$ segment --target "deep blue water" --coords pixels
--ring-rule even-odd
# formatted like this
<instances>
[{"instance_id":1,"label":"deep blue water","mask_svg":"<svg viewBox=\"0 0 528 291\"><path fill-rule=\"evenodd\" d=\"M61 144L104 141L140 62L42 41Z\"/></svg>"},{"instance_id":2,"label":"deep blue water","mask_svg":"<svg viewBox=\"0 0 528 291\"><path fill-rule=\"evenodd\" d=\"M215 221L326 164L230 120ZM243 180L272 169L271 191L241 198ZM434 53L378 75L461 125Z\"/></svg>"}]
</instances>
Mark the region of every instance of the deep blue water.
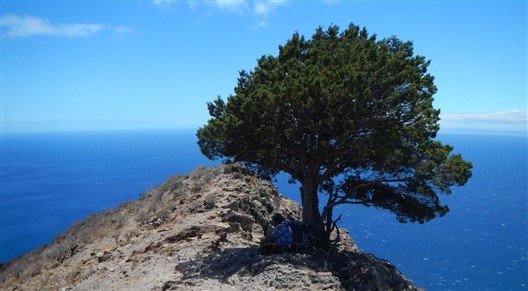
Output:
<instances>
[{"instance_id":1,"label":"deep blue water","mask_svg":"<svg viewBox=\"0 0 528 291\"><path fill-rule=\"evenodd\" d=\"M393 263L418 286L433 290L528 290L528 199L527 194L528 182L527 137L443 134L438 137L441 141L455 146L455 150L474 163L473 177L466 186L454 189L453 194L441 198L452 209L447 215L424 224L399 224L389 212L359 206L340 208L344 215L340 226L347 228L361 249ZM127 200L137 199L142 192L163 182L168 176L192 171L198 165L214 165L200 154L193 131L169 131L15 134L3 134L2 141L0 184L0 261L5 261L51 241L56 234L65 230L74 222L84 219L89 213L102 211ZM286 184L286 179L280 179L277 183L280 192L298 201L298 186Z\"/></svg>"}]
</instances>

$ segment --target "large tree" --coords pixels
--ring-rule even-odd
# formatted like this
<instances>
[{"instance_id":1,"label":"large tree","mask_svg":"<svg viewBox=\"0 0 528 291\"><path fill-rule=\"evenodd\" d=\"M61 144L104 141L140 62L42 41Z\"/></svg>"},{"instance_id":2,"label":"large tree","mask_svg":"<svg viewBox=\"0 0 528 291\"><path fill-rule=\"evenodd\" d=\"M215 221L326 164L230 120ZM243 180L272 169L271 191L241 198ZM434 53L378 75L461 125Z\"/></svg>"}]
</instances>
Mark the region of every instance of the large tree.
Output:
<instances>
[{"instance_id":1,"label":"large tree","mask_svg":"<svg viewBox=\"0 0 528 291\"><path fill-rule=\"evenodd\" d=\"M429 62L422 56L414 55L412 43L402 41L394 37L378 40L375 35L369 36L366 30L352 24L340 34L338 27L318 28L313 36L307 40L296 32L279 50L278 56L262 56L252 72L241 71L234 95L229 96L226 102L219 97L207 105L212 118L197 132L199 146L203 154L211 159L223 158L251 165L270 176L284 171L301 185L300 190L303 212L303 221L307 224L316 245L327 246L336 221L332 218L334 206L342 204L360 204L386 209L394 213L400 222L424 222L447 213L449 207L440 203L438 194L451 194L451 187L465 184L471 176L472 163L464 161L459 154L452 154L452 147L435 140L439 125L439 110L433 108L433 96L437 90L431 75L426 72ZM326 203L320 212L320 196L326 195Z\"/></svg>"}]
</instances>

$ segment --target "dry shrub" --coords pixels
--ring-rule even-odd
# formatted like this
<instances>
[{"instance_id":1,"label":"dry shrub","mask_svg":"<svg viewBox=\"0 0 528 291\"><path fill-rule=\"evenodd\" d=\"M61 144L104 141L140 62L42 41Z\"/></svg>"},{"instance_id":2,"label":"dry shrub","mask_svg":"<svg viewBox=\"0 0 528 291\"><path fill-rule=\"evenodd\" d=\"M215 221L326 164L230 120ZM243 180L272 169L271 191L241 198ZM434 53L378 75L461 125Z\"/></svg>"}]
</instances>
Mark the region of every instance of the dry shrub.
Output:
<instances>
[{"instance_id":1,"label":"dry shrub","mask_svg":"<svg viewBox=\"0 0 528 291\"><path fill-rule=\"evenodd\" d=\"M68 245L64 243L59 243L61 244L56 244L49 247L46 253L46 256L51 259L55 260L60 263L62 264L71 254L72 250L71 249Z\"/></svg>"},{"instance_id":2,"label":"dry shrub","mask_svg":"<svg viewBox=\"0 0 528 291\"><path fill-rule=\"evenodd\" d=\"M156 213L156 217L160 219L163 222L167 222L170 216L170 212L166 209L162 209Z\"/></svg>"},{"instance_id":3,"label":"dry shrub","mask_svg":"<svg viewBox=\"0 0 528 291\"><path fill-rule=\"evenodd\" d=\"M146 212L142 211L144 212L140 212L137 217L136 220L139 224L140 226L144 226L148 223L150 219L150 215Z\"/></svg>"},{"instance_id":4,"label":"dry shrub","mask_svg":"<svg viewBox=\"0 0 528 291\"><path fill-rule=\"evenodd\" d=\"M128 230L130 231L125 232L123 236L125 238L126 242L126 243L130 243L132 239L136 236L137 236L137 232L133 230Z\"/></svg>"},{"instance_id":5,"label":"dry shrub","mask_svg":"<svg viewBox=\"0 0 528 291\"><path fill-rule=\"evenodd\" d=\"M200 179L194 179L192 182L191 191L194 193L196 193L203 189L202 188L204 184L204 182Z\"/></svg>"},{"instance_id":6,"label":"dry shrub","mask_svg":"<svg viewBox=\"0 0 528 291\"><path fill-rule=\"evenodd\" d=\"M147 206L149 207L147 207L149 212L153 213L157 213L156 212L159 208L158 204L154 203L151 204Z\"/></svg>"},{"instance_id":7,"label":"dry shrub","mask_svg":"<svg viewBox=\"0 0 528 291\"><path fill-rule=\"evenodd\" d=\"M191 213L196 213L201 211L203 203L197 200L196 200L187 204L185 208L184 212Z\"/></svg>"},{"instance_id":8,"label":"dry shrub","mask_svg":"<svg viewBox=\"0 0 528 291\"><path fill-rule=\"evenodd\" d=\"M115 229L119 229L123 227L127 221L127 217L123 214L121 213L119 213L115 215L110 219L111 223L115 228Z\"/></svg>"},{"instance_id":9,"label":"dry shrub","mask_svg":"<svg viewBox=\"0 0 528 291\"><path fill-rule=\"evenodd\" d=\"M178 193L182 193L181 189L182 189L184 185L184 180L188 177L184 175L178 175L176 176L172 176L166 179L163 184L159 187L159 191L162 193L166 193L168 192L173 194L174 197Z\"/></svg>"},{"instance_id":10,"label":"dry shrub","mask_svg":"<svg viewBox=\"0 0 528 291\"><path fill-rule=\"evenodd\" d=\"M120 244L119 243L119 239L121 235L121 231L120 229L116 229L112 234L112 237L115 241L116 245Z\"/></svg>"},{"instance_id":11,"label":"dry shrub","mask_svg":"<svg viewBox=\"0 0 528 291\"><path fill-rule=\"evenodd\" d=\"M216 197L214 193L212 193L205 197L204 201L204 205L205 209L209 209L207 210L214 208L216 201Z\"/></svg>"}]
</instances>

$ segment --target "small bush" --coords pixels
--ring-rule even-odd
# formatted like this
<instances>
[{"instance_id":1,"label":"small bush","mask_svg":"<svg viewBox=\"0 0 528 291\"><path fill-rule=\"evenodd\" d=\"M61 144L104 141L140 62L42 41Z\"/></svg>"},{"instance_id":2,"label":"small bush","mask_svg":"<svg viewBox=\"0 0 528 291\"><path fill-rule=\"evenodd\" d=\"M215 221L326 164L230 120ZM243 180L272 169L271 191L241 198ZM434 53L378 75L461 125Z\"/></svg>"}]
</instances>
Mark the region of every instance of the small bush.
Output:
<instances>
[{"instance_id":1,"label":"small bush","mask_svg":"<svg viewBox=\"0 0 528 291\"><path fill-rule=\"evenodd\" d=\"M38 261L32 261L29 265L30 268L28 268L28 275L31 277L33 277L37 275L41 272L43 268L43 264L41 260L36 260Z\"/></svg>"},{"instance_id":2,"label":"small bush","mask_svg":"<svg viewBox=\"0 0 528 291\"><path fill-rule=\"evenodd\" d=\"M172 176L166 179L164 183L159 187L159 189L162 193L169 192L174 192L177 190L182 188L184 184L183 182L186 178L186 176L182 175L178 175L176 176Z\"/></svg>"},{"instance_id":3,"label":"small bush","mask_svg":"<svg viewBox=\"0 0 528 291\"><path fill-rule=\"evenodd\" d=\"M14 277L18 279L22 274L24 271L26 267L26 264L23 262L17 262L11 266L10 272Z\"/></svg>"},{"instance_id":4,"label":"small bush","mask_svg":"<svg viewBox=\"0 0 528 291\"><path fill-rule=\"evenodd\" d=\"M49 248L46 254L47 257L56 261L62 264L69 256L71 252L71 249L66 244L62 243L51 246L50 248Z\"/></svg>"},{"instance_id":5,"label":"small bush","mask_svg":"<svg viewBox=\"0 0 528 291\"><path fill-rule=\"evenodd\" d=\"M4 284L6 281L8 275L7 272L6 272L2 270L1 272L0 270L0 283Z\"/></svg>"},{"instance_id":6,"label":"small bush","mask_svg":"<svg viewBox=\"0 0 528 291\"><path fill-rule=\"evenodd\" d=\"M201 203L198 201L192 201L191 203L187 204L186 208L186 212L191 213L195 213L200 211L202 207L202 203Z\"/></svg>"},{"instance_id":7,"label":"small bush","mask_svg":"<svg viewBox=\"0 0 528 291\"><path fill-rule=\"evenodd\" d=\"M162 189L156 188L155 192L154 193L154 200L157 201L162 201L164 196L164 192L162 191L160 190Z\"/></svg>"},{"instance_id":8,"label":"small bush","mask_svg":"<svg viewBox=\"0 0 528 291\"><path fill-rule=\"evenodd\" d=\"M159 208L158 205L159 204L153 203L148 206L148 211L152 213L155 213L158 209Z\"/></svg>"},{"instance_id":9,"label":"small bush","mask_svg":"<svg viewBox=\"0 0 528 291\"><path fill-rule=\"evenodd\" d=\"M161 200L160 197L161 196L162 198L163 194L163 191L161 191L160 187L157 187L149 189L142 194L141 193L140 200L144 201L145 200Z\"/></svg>"},{"instance_id":10,"label":"small bush","mask_svg":"<svg viewBox=\"0 0 528 291\"><path fill-rule=\"evenodd\" d=\"M125 215L121 214L118 214L112 218L111 221L112 225L116 228L114 229L119 229L123 227L125 224L127 220L127 218Z\"/></svg>"},{"instance_id":11,"label":"small bush","mask_svg":"<svg viewBox=\"0 0 528 291\"><path fill-rule=\"evenodd\" d=\"M207 171L207 167L205 166L198 166L193 169L190 175L190 178L194 179L199 178Z\"/></svg>"},{"instance_id":12,"label":"small bush","mask_svg":"<svg viewBox=\"0 0 528 291\"><path fill-rule=\"evenodd\" d=\"M113 232L112 237L115 241L116 245L120 244L119 243L119 239L121 235L121 230L119 229L117 229Z\"/></svg>"},{"instance_id":13,"label":"small bush","mask_svg":"<svg viewBox=\"0 0 528 291\"><path fill-rule=\"evenodd\" d=\"M130 230L130 231L125 232L123 236L125 239L127 243L131 243L130 242L137 234L134 230Z\"/></svg>"},{"instance_id":14,"label":"small bush","mask_svg":"<svg viewBox=\"0 0 528 291\"><path fill-rule=\"evenodd\" d=\"M167 209L171 211L172 211L176 210L178 205L176 201L171 201L167 204L166 209Z\"/></svg>"},{"instance_id":15,"label":"small bush","mask_svg":"<svg viewBox=\"0 0 528 291\"><path fill-rule=\"evenodd\" d=\"M150 217L148 213L146 212L140 212L137 217L136 221L138 222L140 226L142 226L146 225L149 221Z\"/></svg>"},{"instance_id":16,"label":"small bush","mask_svg":"<svg viewBox=\"0 0 528 291\"><path fill-rule=\"evenodd\" d=\"M204 205L205 209L210 209L214 208L216 202L216 198L214 193L212 193L205 197L204 201Z\"/></svg>"},{"instance_id":17,"label":"small bush","mask_svg":"<svg viewBox=\"0 0 528 291\"><path fill-rule=\"evenodd\" d=\"M199 192L202 188L204 184L204 180L203 182L202 180L197 178L198 179L193 180L192 186L191 187L191 191L194 193Z\"/></svg>"},{"instance_id":18,"label":"small bush","mask_svg":"<svg viewBox=\"0 0 528 291\"><path fill-rule=\"evenodd\" d=\"M174 199L179 197L183 195L185 193L185 189L182 187L180 188L178 188L172 191L172 194Z\"/></svg>"},{"instance_id":19,"label":"small bush","mask_svg":"<svg viewBox=\"0 0 528 291\"><path fill-rule=\"evenodd\" d=\"M160 219L161 221L166 222L170 216L170 214L168 210L164 209L160 210L156 215L156 217Z\"/></svg>"},{"instance_id":20,"label":"small bush","mask_svg":"<svg viewBox=\"0 0 528 291\"><path fill-rule=\"evenodd\" d=\"M232 174L237 178L242 178L248 175L252 175L252 174L251 170L244 166L238 163L229 163L224 166L224 173L227 174Z\"/></svg>"}]
</instances>

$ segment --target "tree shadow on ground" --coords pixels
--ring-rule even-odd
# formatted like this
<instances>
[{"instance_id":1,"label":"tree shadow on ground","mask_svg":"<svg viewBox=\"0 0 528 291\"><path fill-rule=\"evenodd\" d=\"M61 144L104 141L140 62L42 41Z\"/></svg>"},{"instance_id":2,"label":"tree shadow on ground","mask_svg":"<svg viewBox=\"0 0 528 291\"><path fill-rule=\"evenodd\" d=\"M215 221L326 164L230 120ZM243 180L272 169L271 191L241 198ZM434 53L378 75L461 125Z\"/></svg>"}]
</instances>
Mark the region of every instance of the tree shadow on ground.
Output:
<instances>
[{"instance_id":1,"label":"tree shadow on ground","mask_svg":"<svg viewBox=\"0 0 528 291\"><path fill-rule=\"evenodd\" d=\"M243 248L232 248L206 254L202 255L195 259L178 263L174 269L183 275L182 279L199 278L211 278L220 280L224 280L246 269L252 260L256 255L258 248L256 247L247 247Z\"/></svg>"},{"instance_id":2,"label":"tree shadow on ground","mask_svg":"<svg viewBox=\"0 0 528 291\"><path fill-rule=\"evenodd\" d=\"M313 254L292 254L288 253L277 255L262 256L257 254L259 247L247 247L243 248L230 248L204 255L199 258L192 260L178 263L174 269L183 275L183 280L193 278L210 278L219 280L225 282L236 273L240 276L255 276L265 271L267 267L276 264L287 264L297 269L311 269L315 271L330 271L331 267L322 257L319 259Z\"/></svg>"},{"instance_id":3,"label":"tree shadow on ground","mask_svg":"<svg viewBox=\"0 0 528 291\"><path fill-rule=\"evenodd\" d=\"M348 290L415 290L410 281L403 276L390 262L377 258L372 254L344 251L339 252L319 250L311 250L304 253L292 254L288 253L268 256L257 255L258 247L246 247L242 248L230 248L205 254L196 259L178 263L174 269L183 275L180 282L189 282L193 280L206 278L215 279L228 284L232 284L232 276L236 274L240 277L254 277L267 270L276 269L274 265L287 265L294 270L311 270L316 273L323 272L331 272L340 282L341 286ZM164 290L169 289L174 282L165 282Z\"/></svg>"}]
</instances>

